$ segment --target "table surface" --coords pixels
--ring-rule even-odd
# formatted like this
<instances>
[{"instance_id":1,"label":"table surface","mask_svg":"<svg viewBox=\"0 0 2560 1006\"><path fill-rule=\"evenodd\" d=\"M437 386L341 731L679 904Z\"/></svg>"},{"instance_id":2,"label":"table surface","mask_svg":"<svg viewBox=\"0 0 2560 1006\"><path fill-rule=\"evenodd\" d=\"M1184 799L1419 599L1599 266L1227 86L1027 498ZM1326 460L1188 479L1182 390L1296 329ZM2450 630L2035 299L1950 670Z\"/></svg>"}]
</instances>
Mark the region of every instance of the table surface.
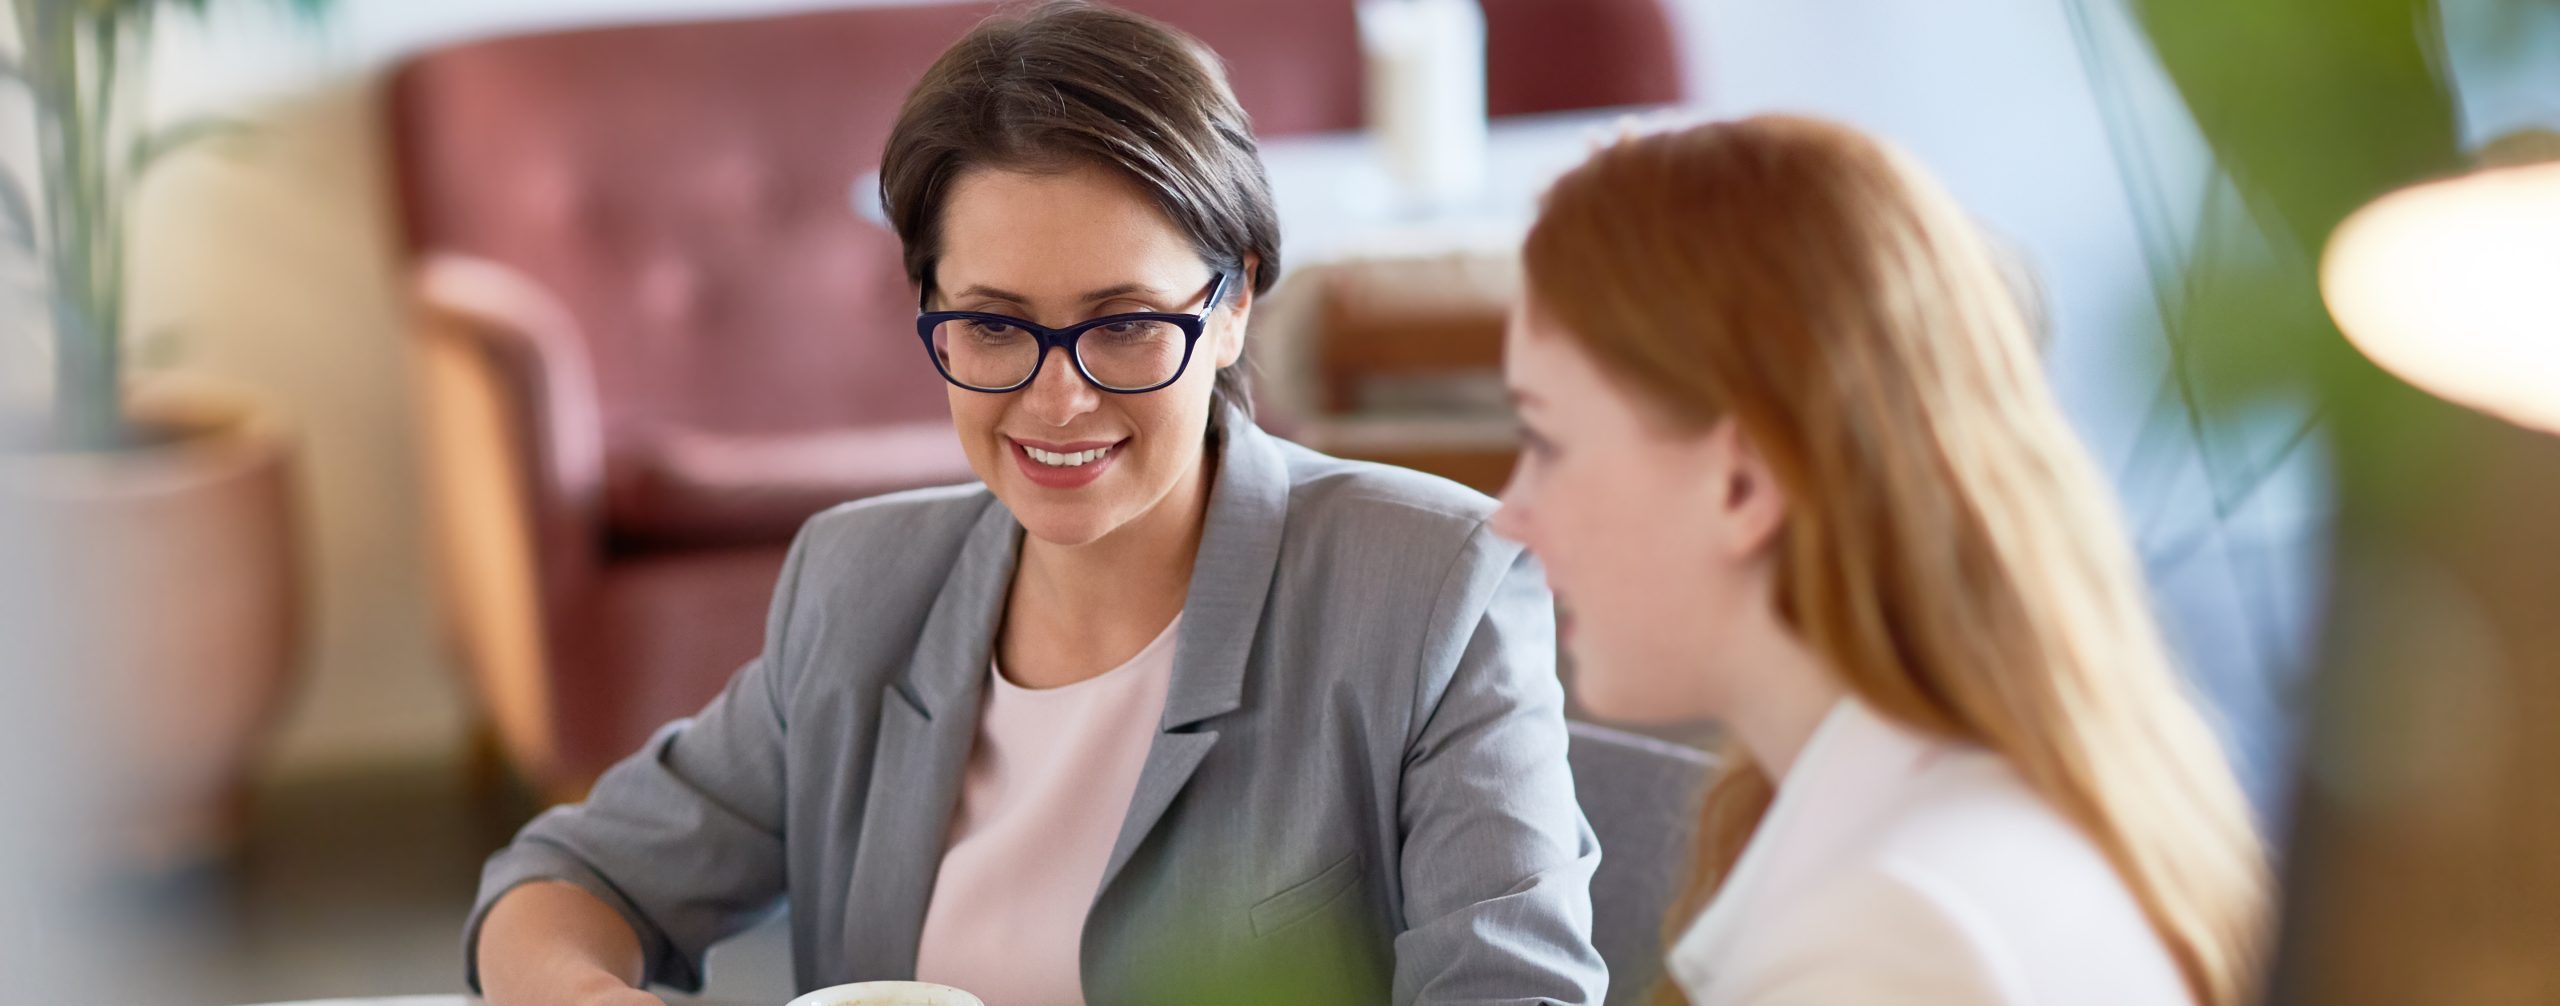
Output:
<instances>
[{"instance_id":1,"label":"table surface","mask_svg":"<svg viewBox=\"0 0 2560 1006\"><path fill-rule=\"evenodd\" d=\"M485 1006L484 1000L474 996L447 994L340 998L271 1003L260 1006ZM661 991L660 996L666 997L671 1006L763 1006L763 1004L747 1004L719 998L696 999L677 996Z\"/></svg>"},{"instance_id":2,"label":"table surface","mask_svg":"<svg viewBox=\"0 0 2560 1006\"><path fill-rule=\"evenodd\" d=\"M302 1001L291 1003L266 1004L268 1006L480 1006L481 1001L475 997L456 995L420 995L371 998L350 998Z\"/></svg>"}]
</instances>

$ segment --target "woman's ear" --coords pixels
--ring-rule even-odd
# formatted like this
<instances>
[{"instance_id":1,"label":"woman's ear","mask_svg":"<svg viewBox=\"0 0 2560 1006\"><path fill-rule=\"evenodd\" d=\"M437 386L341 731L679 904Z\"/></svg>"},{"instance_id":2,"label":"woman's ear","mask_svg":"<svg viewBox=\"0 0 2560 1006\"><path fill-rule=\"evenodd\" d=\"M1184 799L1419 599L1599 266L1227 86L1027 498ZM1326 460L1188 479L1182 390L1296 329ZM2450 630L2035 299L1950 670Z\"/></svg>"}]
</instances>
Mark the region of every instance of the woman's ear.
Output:
<instances>
[{"instance_id":1,"label":"woman's ear","mask_svg":"<svg viewBox=\"0 0 2560 1006\"><path fill-rule=\"evenodd\" d=\"M1253 290L1260 268L1260 259L1255 253L1246 253L1240 274L1229 279L1224 297L1224 303L1212 328L1216 338L1215 359L1220 368L1232 366L1242 357L1249 314L1254 298Z\"/></svg>"},{"instance_id":2,"label":"woman's ear","mask_svg":"<svg viewBox=\"0 0 2560 1006\"><path fill-rule=\"evenodd\" d=\"M1718 504L1730 553L1737 557L1754 555L1769 547L1786 520L1790 504L1786 492L1760 450L1735 419L1727 415L1708 433L1720 480Z\"/></svg>"},{"instance_id":3,"label":"woman's ear","mask_svg":"<svg viewBox=\"0 0 2560 1006\"><path fill-rule=\"evenodd\" d=\"M1226 300L1240 315L1250 309L1262 264L1257 253L1247 252L1243 258L1241 274L1230 280Z\"/></svg>"}]
</instances>

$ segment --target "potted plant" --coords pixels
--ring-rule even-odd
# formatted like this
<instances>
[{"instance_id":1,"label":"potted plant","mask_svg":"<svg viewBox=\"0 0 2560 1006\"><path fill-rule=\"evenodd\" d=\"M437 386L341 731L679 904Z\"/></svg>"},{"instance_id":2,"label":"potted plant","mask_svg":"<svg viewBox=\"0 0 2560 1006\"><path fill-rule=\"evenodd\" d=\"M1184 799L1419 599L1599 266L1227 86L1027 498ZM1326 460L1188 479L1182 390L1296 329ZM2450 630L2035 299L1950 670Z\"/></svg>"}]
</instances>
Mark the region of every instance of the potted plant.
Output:
<instances>
[{"instance_id":1,"label":"potted plant","mask_svg":"<svg viewBox=\"0 0 2560 1006\"><path fill-rule=\"evenodd\" d=\"M38 145L31 175L0 168L0 280L20 286L0 302L9 330L50 332L52 406L0 417L0 510L38 529L24 538L37 553L13 573L41 583L52 648L37 658L89 690L113 802L106 810L119 833L115 858L146 870L189 865L226 852L239 834L250 766L278 714L296 650L299 567L292 531L291 442L278 418L249 395L216 382L163 375L129 381L123 370L128 213L138 181L167 154L223 130L205 123L145 129L138 100L152 23L162 14L202 11L207 0L10 0L19 48L0 55L0 99L30 102ZM292 0L295 7L316 13L319 0Z\"/></svg>"}]
</instances>

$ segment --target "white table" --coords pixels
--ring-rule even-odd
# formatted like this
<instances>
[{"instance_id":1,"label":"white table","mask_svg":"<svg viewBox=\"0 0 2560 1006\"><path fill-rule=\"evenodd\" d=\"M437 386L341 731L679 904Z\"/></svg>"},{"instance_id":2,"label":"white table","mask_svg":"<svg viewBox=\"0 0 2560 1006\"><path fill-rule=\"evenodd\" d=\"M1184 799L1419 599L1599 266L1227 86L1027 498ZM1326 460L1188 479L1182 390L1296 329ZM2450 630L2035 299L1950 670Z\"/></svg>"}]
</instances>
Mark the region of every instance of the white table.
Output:
<instances>
[{"instance_id":1,"label":"white table","mask_svg":"<svg viewBox=\"0 0 2560 1006\"><path fill-rule=\"evenodd\" d=\"M473 996L442 994L309 1000L284 1003L270 1003L263 1006L485 1006L484 1000ZM724 1006L727 1000L713 999L697 1000L660 992L672 1006Z\"/></svg>"},{"instance_id":2,"label":"white table","mask_svg":"<svg viewBox=\"0 0 2560 1006\"><path fill-rule=\"evenodd\" d=\"M298 1002L267 1004L267 1006L481 1006L482 1001L474 997L455 995L421 995L371 998L352 998L302 1001Z\"/></svg>"}]
</instances>

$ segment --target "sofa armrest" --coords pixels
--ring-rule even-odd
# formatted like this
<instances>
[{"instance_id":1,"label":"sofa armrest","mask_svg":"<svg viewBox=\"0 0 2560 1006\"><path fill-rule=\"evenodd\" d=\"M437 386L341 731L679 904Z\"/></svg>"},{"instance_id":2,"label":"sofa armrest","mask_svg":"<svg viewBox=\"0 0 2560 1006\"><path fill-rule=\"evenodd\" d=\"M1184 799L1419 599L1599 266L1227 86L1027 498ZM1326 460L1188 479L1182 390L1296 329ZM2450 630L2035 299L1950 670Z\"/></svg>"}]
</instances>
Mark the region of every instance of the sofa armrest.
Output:
<instances>
[{"instance_id":1,"label":"sofa armrest","mask_svg":"<svg viewBox=\"0 0 2560 1006\"><path fill-rule=\"evenodd\" d=\"M901 490L974 481L976 476L948 421L936 420L783 433L725 434L682 428L665 429L644 444L617 454L606 487L606 523L614 541L661 546L757 545L786 542L813 515L835 504Z\"/></svg>"},{"instance_id":2,"label":"sofa armrest","mask_svg":"<svg viewBox=\"0 0 2560 1006\"><path fill-rule=\"evenodd\" d=\"M449 254L423 258L414 275L413 299L425 447L439 578L448 619L478 698L510 760L534 782L545 782L559 762L553 682L557 663L577 642L567 637L600 563L603 452L600 410L575 320L540 284L501 264Z\"/></svg>"}]
</instances>

